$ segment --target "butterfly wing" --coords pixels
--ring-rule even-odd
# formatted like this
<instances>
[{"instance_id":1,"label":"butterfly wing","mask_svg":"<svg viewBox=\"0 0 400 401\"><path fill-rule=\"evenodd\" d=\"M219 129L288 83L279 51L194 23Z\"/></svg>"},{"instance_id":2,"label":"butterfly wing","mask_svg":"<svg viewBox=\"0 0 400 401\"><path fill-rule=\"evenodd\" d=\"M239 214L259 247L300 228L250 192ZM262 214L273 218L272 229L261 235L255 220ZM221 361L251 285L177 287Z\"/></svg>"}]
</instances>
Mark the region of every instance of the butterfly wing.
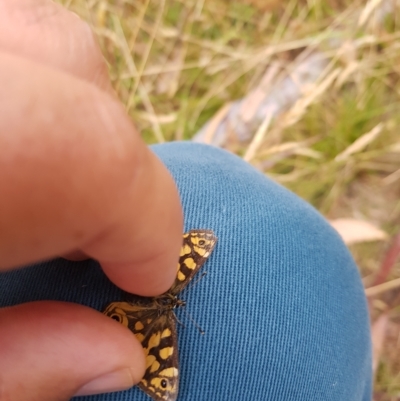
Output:
<instances>
[{"instance_id":1,"label":"butterfly wing","mask_svg":"<svg viewBox=\"0 0 400 401\"><path fill-rule=\"evenodd\" d=\"M208 258L216 245L217 238L212 230L192 230L183 235L183 244L180 252L180 256L178 264L176 280L169 291L170 292L175 295L182 291L192 279Z\"/></svg>"},{"instance_id":2,"label":"butterfly wing","mask_svg":"<svg viewBox=\"0 0 400 401\"><path fill-rule=\"evenodd\" d=\"M110 317L118 321L130 329L142 344L146 358L146 369L144 377L138 385L142 390L156 401L175 401L178 393L179 374L177 340L176 325L172 310L160 314L159 309L155 303L153 298L144 298L136 303L132 302L133 298L128 302L115 302L109 305L104 313Z\"/></svg>"}]
</instances>

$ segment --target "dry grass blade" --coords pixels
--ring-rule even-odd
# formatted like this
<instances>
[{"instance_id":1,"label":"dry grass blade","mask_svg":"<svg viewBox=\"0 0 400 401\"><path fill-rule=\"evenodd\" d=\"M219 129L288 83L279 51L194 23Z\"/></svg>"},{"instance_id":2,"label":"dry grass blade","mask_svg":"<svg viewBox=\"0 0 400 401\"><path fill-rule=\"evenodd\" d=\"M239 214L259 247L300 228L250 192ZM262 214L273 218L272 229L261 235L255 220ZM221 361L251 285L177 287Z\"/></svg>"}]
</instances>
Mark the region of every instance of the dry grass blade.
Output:
<instances>
[{"instance_id":1,"label":"dry grass blade","mask_svg":"<svg viewBox=\"0 0 400 401\"><path fill-rule=\"evenodd\" d=\"M130 74L138 74L138 82L137 86L139 90L140 95L148 113L154 115L154 118L151 119L154 132L157 139L159 143L165 142L164 136L163 134L154 109L147 92L144 86L140 82L140 76L135 64L119 19L115 17L115 22L116 32L120 41L120 46ZM134 92L129 97L128 103L126 107L128 112L129 112L134 103L133 98Z\"/></svg>"},{"instance_id":2,"label":"dry grass blade","mask_svg":"<svg viewBox=\"0 0 400 401\"><path fill-rule=\"evenodd\" d=\"M372 0L368 1L361 14L358 22L358 26L360 27L364 25L367 22L371 15L379 6L383 1L384 0Z\"/></svg>"},{"instance_id":3,"label":"dry grass blade","mask_svg":"<svg viewBox=\"0 0 400 401\"><path fill-rule=\"evenodd\" d=\"M155 23L152 26L149 40L146 44L145 50L142 55L141 60L140 66L137 70L137 78L135 84L130 93L130 99L133 99L140 84L140 81L151 51L158 29L159 30L165 6L165 0L161 0L158 5L160 5L158 9ZM146 6L142 9L146 10L148 6L148 1L146 1Z\"/></svg>"},{"instance_id":4,"label":"dry grass blade","mask_svg":"<svg viewBox=\"0 0 400 401\"><path fill-rule=\"evenodd\" d=\"M288 127L299 121L300 119L305 113L310 105L318 100L318 98L324 94L333 84L335 80L341 72L341 68L336 68L327 75L320 83L315 85L305 96L299 99L290 111L286 114L282 128Z\"/></svg>"},{"instance_id":5,"label":"dry grass blade","mask_svg":"<svg viewBox=\"0 0 400 401\"><path fill-rule=\"evenodd\" d=\"M349 156L361 151L373 141L377 138L382 131L384 127L384 123L378 123L374 128L360 137L352 144L341 153L335 157L335 161L338 162L347 160Z\"/></svg>"},{"instance_id":6,"label":"dry grass blade","mask_svg":"<svg viewBox=\"0 0 400 401\"><path fill-rule=\"evenodd\" d=\"M400 180L400 169L398 169L384 178L383 178L382 182L383 180L384 185L391 185L395 183Z\"/></svg>"},{"instance_id":7,"label":"dry grass blade","mask_svg":"<svg viewBox=\"0 0 400 401\"><path fill-rule=\"evenodd\" d=\"M268 113L265 118L263 122L260 126L247 149L245 155L244 154L243 158L245 161L249 161L253 158L261 144L271 123L273 114L272 113Z\"/></svg>"},{"instance_id":8,"label":"dry grass blade","mask_svg":"<svg viewBox=\"0 0 400 401\"><path fill-rule=\"evenodd\" d=\"M397 288L400 288L400 278L399 278L371 287L365 289L365 293L367 297L372 297Z\"/></svg>"}]
</instances>

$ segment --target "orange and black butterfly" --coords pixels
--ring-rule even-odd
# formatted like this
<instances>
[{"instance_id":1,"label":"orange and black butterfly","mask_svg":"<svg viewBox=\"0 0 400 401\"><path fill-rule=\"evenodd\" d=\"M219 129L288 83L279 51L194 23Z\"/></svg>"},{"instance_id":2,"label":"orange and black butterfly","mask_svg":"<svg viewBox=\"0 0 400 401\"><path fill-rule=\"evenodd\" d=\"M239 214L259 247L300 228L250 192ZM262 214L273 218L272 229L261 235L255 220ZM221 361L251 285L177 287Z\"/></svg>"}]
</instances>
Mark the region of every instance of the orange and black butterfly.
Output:
<instances>
[{"instance_id":1,"label":"orange and black butterfly","mask_svg":"<svg viewBox=\"0 0 400 401\"><path fill-rule=\"evenodd\" d=\"M135 335L141 343L146 355L146 371L144 377L138 385L142 390L156 401L175 401L178 395L179 379L179 371L178 348L176 324L177 319L173 311L174 308L185 305L184 301L177 298L178 294L185 288L209 257L218 239L211 230L192 230L183 235L183 243L177 269L177 276L171 288L162 295L154 297L144 297L129 295L129 299L125 302L113 302L105 309L104 313L129 328Z\"/></svg>"}]
</instances>

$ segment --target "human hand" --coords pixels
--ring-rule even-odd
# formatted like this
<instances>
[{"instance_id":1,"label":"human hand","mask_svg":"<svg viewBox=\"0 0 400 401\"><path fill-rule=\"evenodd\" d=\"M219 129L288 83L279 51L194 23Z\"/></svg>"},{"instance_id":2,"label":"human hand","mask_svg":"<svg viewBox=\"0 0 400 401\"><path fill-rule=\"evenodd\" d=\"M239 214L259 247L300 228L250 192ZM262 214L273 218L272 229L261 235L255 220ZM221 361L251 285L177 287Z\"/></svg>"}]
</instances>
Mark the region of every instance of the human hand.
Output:
<instances>
[{"instance_id":1,"label":"human hand","mask_svg":"<svg viewBox=\"0 0 400 401\"><path fill-rule=\"evenodd\" d=\"M0 189L0 271L60 255L76 258L87 256L98 260L107 276L123 290L141 295L157 295L168 289L174 280L182 232L182 215L178 194L173 181L166 169L144 144L112 91L103 59L88 26L71 13L49 0L0 0ZM98 312L80 305L59 302L43 301L0 309L0 399L24 401L68 400L77 393L85 394L129 388L139 380L144 372L144 358L142 348L127 329Z\"/></svg>"}]
</instances>

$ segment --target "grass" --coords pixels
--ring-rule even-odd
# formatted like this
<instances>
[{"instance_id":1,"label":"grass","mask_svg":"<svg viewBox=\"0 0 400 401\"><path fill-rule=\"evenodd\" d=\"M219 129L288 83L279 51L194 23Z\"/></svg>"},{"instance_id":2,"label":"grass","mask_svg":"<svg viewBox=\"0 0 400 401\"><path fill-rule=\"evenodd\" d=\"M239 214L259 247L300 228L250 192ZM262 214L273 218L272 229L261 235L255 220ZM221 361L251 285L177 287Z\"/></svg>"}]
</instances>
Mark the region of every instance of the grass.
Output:
<instances>
[{"instance_id":1,"label":"grass","mask_svg":"<svg viewBox=\"0 0 400 401\"><path fill-rule=\"evenodd\" d=\"M264 92L273 91L270 100L286 104L271 121L253 120L253 126L247 126L248 138L242 141L235 136L225 143L225 147L243 157L256 167L307 200L329 218L353 217L370 222L382 228L391 236L397 234L400 217L400 140L398 135L400 114L400 47L399 10L396 0L362 2L343 0L292 0L282 3L275 0L85 0L63 0L64 4L90 23L97 35L110 68L111 78L120 98L148 143L189 139L222 108L231 102L244 97L259 85L261 79L268 70L272 75ZM376 401L400 399L400 300L392 290L371 300L371 313L374 318L388 312L390 323L376 376ZM366 283L379 271L389 241L355 245L351 249ZM304 72L299 73L299 63L314 55L321 56L324 61L319 68L317 62L311 62ZM390 270L389 280L400 277L400 265L397 261ZM291 102L294 87L299 92Z\"/></svg>"}]
</instances>

